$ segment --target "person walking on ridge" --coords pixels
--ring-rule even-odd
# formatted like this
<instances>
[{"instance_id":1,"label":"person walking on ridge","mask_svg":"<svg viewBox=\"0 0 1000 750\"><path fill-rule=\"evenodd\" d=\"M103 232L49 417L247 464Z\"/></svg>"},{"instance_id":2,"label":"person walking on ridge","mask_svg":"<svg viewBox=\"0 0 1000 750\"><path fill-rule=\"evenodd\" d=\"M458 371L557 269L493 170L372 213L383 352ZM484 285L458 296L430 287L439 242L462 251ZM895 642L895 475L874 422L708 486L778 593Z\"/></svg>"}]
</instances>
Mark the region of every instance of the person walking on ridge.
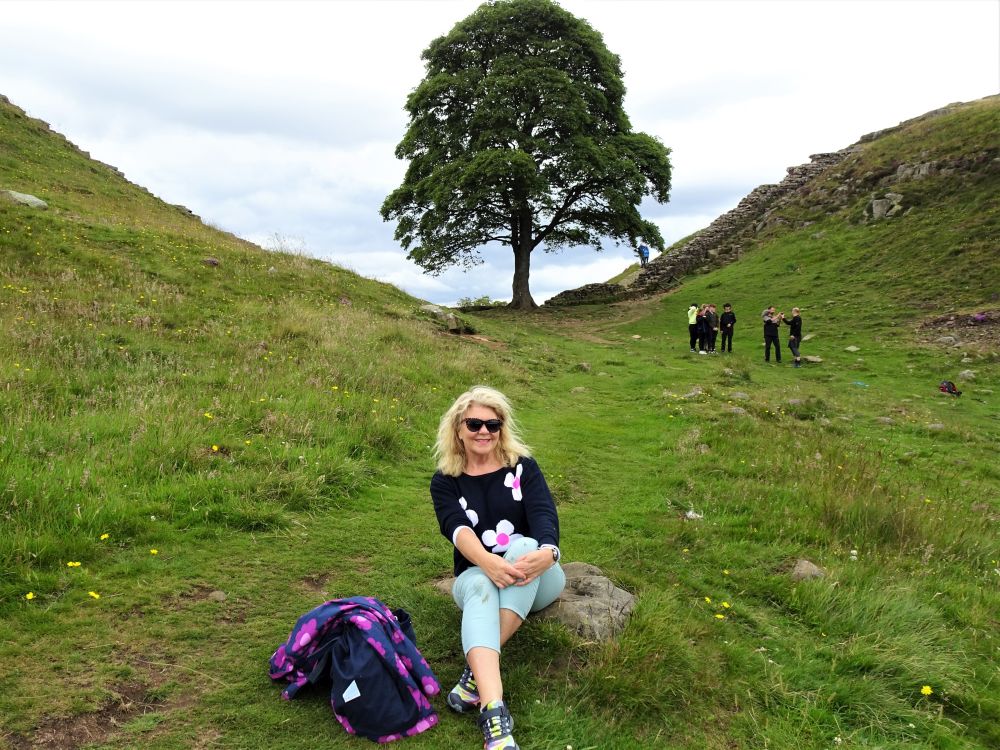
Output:
<instances>
[{"instance_id":1,"label":"person walking on ridge","mask_svg":"<svg viewBox=\"0 0 1000 750\"><path fill-rule=\"evenodd\" d=\"M640 267L644 268L647 265L649 257L649 248L644 244L640 244L638 248L638 252L640 263Z\"/></svg>"}]
</instances>

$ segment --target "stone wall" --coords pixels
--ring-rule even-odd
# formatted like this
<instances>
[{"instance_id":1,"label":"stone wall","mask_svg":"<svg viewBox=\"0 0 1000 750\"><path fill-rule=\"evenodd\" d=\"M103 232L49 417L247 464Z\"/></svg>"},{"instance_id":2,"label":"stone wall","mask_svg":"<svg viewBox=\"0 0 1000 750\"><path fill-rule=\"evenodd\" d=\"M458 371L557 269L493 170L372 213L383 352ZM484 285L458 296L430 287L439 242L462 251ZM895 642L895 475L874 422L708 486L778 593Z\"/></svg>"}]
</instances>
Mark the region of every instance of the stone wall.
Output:
<instances>
[{"instance_id":1,"label":"stone wall","mask_svg":"<svg viewBox=\"0 0 1000 750\"><path fill-rule=\"evenodd\" d=\"M743 198L735 208L719 217L681 247L668 251L649 263L628 290L629 296L640 296L666 290L678 285L684 276L692 273L710 270L736 260L758 233L779 223L783 223L784 219L772 215L785 199L794 196L810 181L823 172L841 164L858 147L852 146L836 152L812 155L810 163L788 168L786 177L780 183L761 185Z\"/></svg>"},{"instance_id":2,"label":"stone wall","mask_svg":"<svg viewBox=\"0 0 1000 750\"><path fill-rule=\"evenodd\" d=\"M581 304L590 304L613 301L620 299L626 294L626 288L620 284L610 283L595 283L562 292L548 299L544 304L548 306L567 306Z\"/></svg>"}]
</instances>

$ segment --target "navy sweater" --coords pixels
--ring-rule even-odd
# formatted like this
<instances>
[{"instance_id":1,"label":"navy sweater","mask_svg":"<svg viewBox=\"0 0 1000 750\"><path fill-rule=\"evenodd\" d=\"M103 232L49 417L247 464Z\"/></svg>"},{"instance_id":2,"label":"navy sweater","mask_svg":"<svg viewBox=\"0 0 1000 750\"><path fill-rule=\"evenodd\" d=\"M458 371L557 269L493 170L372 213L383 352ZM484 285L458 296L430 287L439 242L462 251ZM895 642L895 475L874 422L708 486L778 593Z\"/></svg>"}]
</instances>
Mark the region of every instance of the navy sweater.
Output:
<instances>
[{"instance_id":1,"label":"navy sweater","mask_svg":"<svg viewBox=\"0 0 1000 750\"><path fill-rule=\"evenodd\" d=\"M543 475L534 459L523 456L514 468L505 467L485 475L451 477L436 471L431 481L430 491L441 532L453 545L457 530L463 526L472 529L486 549L502 556L515 539L525 536L533 538L540 544L559 545L559 524L556 509ZM455 547L454 554L454 572L456 576L473 565Z\"/></svg>"}]
</instances>

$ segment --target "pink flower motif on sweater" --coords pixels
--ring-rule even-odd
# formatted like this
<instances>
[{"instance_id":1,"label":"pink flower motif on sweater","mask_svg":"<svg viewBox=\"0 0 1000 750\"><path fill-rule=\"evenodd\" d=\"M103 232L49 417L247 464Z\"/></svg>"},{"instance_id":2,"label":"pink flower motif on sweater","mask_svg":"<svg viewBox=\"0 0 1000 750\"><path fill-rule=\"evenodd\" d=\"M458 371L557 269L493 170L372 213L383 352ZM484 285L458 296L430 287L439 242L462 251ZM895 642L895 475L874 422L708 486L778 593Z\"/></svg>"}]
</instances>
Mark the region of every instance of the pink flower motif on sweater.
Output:
<instances>
[{"instance_id":1,"label":"pink flower motif on sweater","mask_svg":"<svg viewBox=\"0 0 1000 750\"><path fill-rule=\"evenodd\" d=\"M523 496L521 488L521 476L523 468L519 462L514 473L508 472L504 480L505 486L512 489L512 496L515 501L521 501Z\"/></svg>"},{"instance_id":2,"label":"pink flower motif on sweater","mask_svg":"<svg viewBox=\"0 0 1000 750\"><path fill-rule=\"evenodd\" d=\"M514 525L509 521L505 519L498 522L496 530L489 529L483 532L481 538L484 546L491 548L491 551L497 553L506 551L515 540L522 538L522 534L514 533Z\"/></svg>"}]
</instances>

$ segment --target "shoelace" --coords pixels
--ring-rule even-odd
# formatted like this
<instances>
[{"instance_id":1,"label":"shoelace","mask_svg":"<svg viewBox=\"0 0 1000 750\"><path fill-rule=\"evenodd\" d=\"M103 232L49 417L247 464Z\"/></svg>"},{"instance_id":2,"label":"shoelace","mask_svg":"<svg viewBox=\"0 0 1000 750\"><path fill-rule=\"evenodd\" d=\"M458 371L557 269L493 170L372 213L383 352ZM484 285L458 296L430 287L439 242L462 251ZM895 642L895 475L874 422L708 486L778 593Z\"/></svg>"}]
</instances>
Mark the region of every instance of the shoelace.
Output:
<instances>
[{"instance_id":1,"label":"shoelace","mask_svg":"<svg viewBox=\"0 0 1000 750\"><path fill-rule=\"evenodd\" d=\"M471 693L477 693L477 685L470 667L466 666L460 678L459 683L464 689Z\"/></svg>"},{"instance_id":2,"label":"shoelace","mask_svg":"<svg viewBox=\"0 0 1000 750\"><path fill-rule=\"evenodd\" d=\"M498 713L489 717L486 721L486 731L491 739L498 739L510 734L511 728L506 720L506 716Z\"/></svg>"}]
</instances>

